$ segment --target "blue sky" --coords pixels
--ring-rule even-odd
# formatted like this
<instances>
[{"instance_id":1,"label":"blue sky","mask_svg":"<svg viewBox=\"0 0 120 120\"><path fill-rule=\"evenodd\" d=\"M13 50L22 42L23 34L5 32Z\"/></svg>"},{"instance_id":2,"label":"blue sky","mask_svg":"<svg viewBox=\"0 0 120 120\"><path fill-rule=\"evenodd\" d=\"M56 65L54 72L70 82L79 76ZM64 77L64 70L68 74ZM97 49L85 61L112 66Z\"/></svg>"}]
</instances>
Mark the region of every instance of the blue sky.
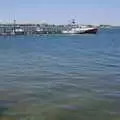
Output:
<instances>
[{"instance_id":1,"label":"blue sky","mask_svg":"<svg viewBox=\"0 0 120 120\"><path fill-rule=\"evenodd\" d=\"M1 0L0 3L0 22L6 22L13 21L14 17L19 23L36 22L38 23L43 22L59 24L65 24L69 23L72 18L76 19L79 23L84 24L105 24L120 25L120 12L119 14L120 8L120 0Z\"/></svg>"}]
</instances>

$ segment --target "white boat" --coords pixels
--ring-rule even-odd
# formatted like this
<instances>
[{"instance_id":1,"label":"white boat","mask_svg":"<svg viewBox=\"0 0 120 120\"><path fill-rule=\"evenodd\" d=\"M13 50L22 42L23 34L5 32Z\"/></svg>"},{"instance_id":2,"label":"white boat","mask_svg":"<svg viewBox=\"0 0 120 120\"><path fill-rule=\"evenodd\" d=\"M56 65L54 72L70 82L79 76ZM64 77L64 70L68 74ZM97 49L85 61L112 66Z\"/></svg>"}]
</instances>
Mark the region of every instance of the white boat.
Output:
<instances>
[{"instance_id":1,"label":"white boat","mask_svg":"<svg viewBox=\"0 0 120 120\"><path fill-rule=\"evenodd\" d=\"M14 30L16 31L14 32L24 32L24 30L20 28L18 28Z\"/></svg>"},{"instance_id":2,"label":"white boat","mask_svg":"<svg viewBox=\"0 0 120 120\"><path fill-rule=\"evenodd\" d=\"M44 30L39 27L37 27L36 30L36 32L42 32Z\"/></svg>"},{"instance_id":3,"label":"white boat","mask_svg":"<svg viewBox=\"0 0 120 120\"><path fill-rule=\"evenodd\" d=\"M12 31L11 35L24 35L24 30L20 28L16 28L16 29Z\"/></svg>"},{"instance_id":4,"label":"white boat","mask_svg":"<svg viewBox=\"0 0 120 120\"><path fill-rule=\"evenodd\" d=\"M65 30L61 32L64 34L86 34L84 33L91 34L96 34L98 30L98 29L99 28L95 27L81 26L76 26L78 27L74 27L69 30Z\"/></svg>"},{"instance_id":5,"label":"white boat","mask_svg":"<svg viewBox=\"0 0 120 120\"><path fill-rule=\"evenodd\" d=\"M44 30L42 28L38 27L37 27L35 31L35 34L44 34Z\"/></svg>"}]
</instances>

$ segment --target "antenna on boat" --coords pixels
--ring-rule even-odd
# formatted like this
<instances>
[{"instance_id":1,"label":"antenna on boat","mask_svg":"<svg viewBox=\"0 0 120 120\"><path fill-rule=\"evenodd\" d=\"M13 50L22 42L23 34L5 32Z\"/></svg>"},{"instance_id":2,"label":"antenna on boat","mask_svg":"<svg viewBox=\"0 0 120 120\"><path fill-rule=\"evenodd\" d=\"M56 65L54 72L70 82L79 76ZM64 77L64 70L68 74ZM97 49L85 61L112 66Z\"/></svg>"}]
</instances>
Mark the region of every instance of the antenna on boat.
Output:
<instances>
[{"instance_id":1,"label":"antenna on boat","mask_svg":"<svg viewBox=\"0 0 120 120\"><path fill-rule=\"evenodd\" d=\"M76 24L75 19L72 19L72 23L73 25Z\"/></svg>"},{"instance_id":2,"label":"antenna on boat","mask_svg":"<svg viewBox=\"0 0 120 120\"><path fill-rule=\"evenodd\" d=\"M71 25L75 25L76 24L76 20L74 19L72 19L67 22Z\"/></svg>"}]
</instances>

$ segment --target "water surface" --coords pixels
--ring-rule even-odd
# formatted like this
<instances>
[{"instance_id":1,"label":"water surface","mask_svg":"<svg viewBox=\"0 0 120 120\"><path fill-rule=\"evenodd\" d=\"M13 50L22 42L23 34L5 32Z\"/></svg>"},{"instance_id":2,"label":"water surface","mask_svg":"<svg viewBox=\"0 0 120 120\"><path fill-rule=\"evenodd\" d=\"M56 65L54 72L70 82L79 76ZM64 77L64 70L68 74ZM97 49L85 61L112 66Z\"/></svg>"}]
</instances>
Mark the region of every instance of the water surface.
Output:
<instances>
[{"instance_id":1,"label":"water surface","mask_svg":"<svg viewBox=\"0 0 120 120\"><path fill-rule=\"evenodd\" d=\"M109 29L107 30L100 30L98 34L94 35L52 35L30 36L18 36L0 37L0 120L75 120L120 120L120 39L120 29Z\"/></svg>"}]
</instances>

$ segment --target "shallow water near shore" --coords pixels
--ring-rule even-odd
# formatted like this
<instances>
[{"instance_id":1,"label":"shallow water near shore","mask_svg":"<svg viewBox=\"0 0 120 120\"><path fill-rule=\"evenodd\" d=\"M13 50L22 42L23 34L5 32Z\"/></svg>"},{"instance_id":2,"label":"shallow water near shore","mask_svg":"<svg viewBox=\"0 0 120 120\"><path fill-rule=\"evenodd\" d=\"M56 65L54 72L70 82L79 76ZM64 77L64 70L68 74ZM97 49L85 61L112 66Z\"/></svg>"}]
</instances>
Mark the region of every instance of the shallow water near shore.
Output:
<instances>
[{"instance_id":1,"label":"shallow water near shore","mask_svg":"<svg viewBox=\"0 0 120 120\"><path fill-rule=\"evenodd\" d=\"M15 36L0 36L0 120L75 120L120 120L120 39L120 29L112 29L100 30L98 34L94 35L59 35Z\"/></svg>"}]
</instances>

